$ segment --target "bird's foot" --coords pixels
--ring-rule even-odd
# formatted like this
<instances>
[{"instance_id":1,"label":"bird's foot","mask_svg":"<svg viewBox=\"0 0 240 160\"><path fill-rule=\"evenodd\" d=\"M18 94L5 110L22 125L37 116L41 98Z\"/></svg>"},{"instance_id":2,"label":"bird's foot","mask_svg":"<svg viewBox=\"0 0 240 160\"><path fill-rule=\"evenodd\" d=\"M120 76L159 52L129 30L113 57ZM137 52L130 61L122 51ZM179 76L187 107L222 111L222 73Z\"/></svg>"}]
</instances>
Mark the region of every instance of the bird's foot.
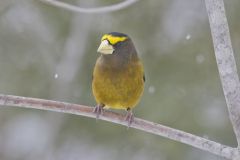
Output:
<instances>
[{"instance_id":1,"label":"bird's foot","mask_svg":"<svg viewBox=\"0 0 240 160\"><path fill-rule=\"evenodd\" d=\"M130 126L134 120L134 116L131 109L129 108L127 108L127 113L125 119L126 120L128 124L127 126L129 129Z\"/></svg>"},{"instance_id":2,"label":"bird's foot","mask_svg":"<svg viewBox=\"0 0 240 160\"><path fill-rule=\"evenodd\" d=\"M96 114L96 119L99 119L99 116L103 113L103 109L104 105L102 104L98 104L94 107L93 112L94 113Z\"/></svg>"}]
</instances>

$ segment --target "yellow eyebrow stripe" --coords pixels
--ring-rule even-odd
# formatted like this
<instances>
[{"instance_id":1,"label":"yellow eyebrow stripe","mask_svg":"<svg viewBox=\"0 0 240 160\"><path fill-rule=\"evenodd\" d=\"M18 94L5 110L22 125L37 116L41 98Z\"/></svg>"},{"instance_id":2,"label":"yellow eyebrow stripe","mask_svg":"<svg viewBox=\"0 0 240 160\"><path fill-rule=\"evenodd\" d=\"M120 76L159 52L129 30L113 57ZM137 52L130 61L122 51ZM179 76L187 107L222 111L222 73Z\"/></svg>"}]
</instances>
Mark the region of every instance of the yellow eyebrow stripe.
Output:
<instances>
[{"instance_id":1,"label":"yellow eyebrow stripe","mask_svg":"<svg viewBox=\"0 0 240 160\"><path fill-rule=\"evenodd\" d=\"M102 41L106 39L113 45L119 42L125 41L127 38L128 37L117 37L110 35L107 34L103 36L101 40Z\"/></svg>"}]
</instances>

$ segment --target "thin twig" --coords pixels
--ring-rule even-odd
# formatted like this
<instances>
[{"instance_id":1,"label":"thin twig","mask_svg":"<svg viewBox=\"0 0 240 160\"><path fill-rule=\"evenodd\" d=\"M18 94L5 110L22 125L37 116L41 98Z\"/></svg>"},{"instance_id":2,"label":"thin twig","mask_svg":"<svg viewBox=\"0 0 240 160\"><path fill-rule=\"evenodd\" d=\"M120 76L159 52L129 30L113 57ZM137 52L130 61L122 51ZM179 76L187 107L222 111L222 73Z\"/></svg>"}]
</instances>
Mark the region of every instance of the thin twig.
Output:
<instances>
[{"instance_id":1,"label":"thin twig","mask_svg":"<svg viewBox=\"0 0 240 160\"><path fill-rule=\"evenodd\" d=\"M205 0L206 5L208 14L211 31L213 40L216 59L220 77L226 101L228 108L229 114L238 143L238 148L240 145L240 85L239 78L237 72L236 64L232 47L227 20L225 13L224 4L223 0Z\"/></svg>"},{"instance_id":2,"label":"thin twig","mask_svg":"<svg viewBox=\"0 0 240 160\"><path fill-rule=\"evenodd\" d=\"M54 0L38 0L40 1L47 4L64 9L70 11L82 13L90 13L88 14L95 13L104 13L116 11L126 8L137 2L139 0L126 0L120 3L109 6L100 7L96 8L83 8L69 4L60 1Z\"/></svg>"},{"instance_id":3,"label":"thin twig","mask_svg":"<svg viewBox=\"0 0 240 160\"><path fill-rule=\"evenodd\" d=\"M233 159L237 153L237 149L227 146L221 144L204 138L193 135L192 134L155 123L138 118L134 118L134 120L130 127L137 129L157 135L159 135L173 140L193 146L202 150L207 151L212 153L229 159ZM32 98L27 97L23 97L8 95L0 95L0 106L12 106L24 108L31 108L59 112L68 113L76 115L79 115L87 117L95 118L97 116L93 112L93 107L90 107L82 105L73 104L62 102L48 100ZM100 119L111 122L127 126L127 122L125 120L125 116L112 112L108 111L104 111L103 115L100 116Z\"/></svg>"}]
</instances>

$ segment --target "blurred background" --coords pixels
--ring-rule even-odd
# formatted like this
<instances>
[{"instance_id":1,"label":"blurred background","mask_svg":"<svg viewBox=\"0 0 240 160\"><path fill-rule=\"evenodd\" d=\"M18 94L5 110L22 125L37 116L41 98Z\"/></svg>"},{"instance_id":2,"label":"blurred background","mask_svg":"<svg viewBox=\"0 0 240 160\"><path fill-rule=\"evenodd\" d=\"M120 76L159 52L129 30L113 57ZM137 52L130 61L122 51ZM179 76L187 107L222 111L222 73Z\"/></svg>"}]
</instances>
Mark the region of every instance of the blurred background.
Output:
<instances>
[{"instance_id":1,"label":"blurred background","mask_svg":"<svg viewBox=\"0 0 240 160\"><path fill-rule=\"evenodd\" d=\"M96 51L102 35L112 31L127 33L133 40L145 67L146 77L145 91L140 103L134 110L135 116L148 120L159 123L219 142L233 147L237 145L229 118L219 78L214 55L212 41L204 1L196 0L154 0L148 1L142 0L127 8L116 12L100 14L83 14L71 12L44 4L36 0L1 0L0 5L0 93L48 99L94 106L95 102L91 90L91 81L93 68L96 60L99 55ZM120 160L124 159L139 160L170 160L174 159L183 160L216 160L223 159L207 152L158 136L122 126L103 121L74 115L29 109L24 109L9 107L0 107L0 160L50 160L54 159L63 160L102 160L111 159ZM240 34L240 25L239 21L240 7L240 0L226 0L225 4L233 46L239 70ZM87 8L104 6L122 2L118 0L65 0L65 2Z\"/></svg>"}]
</instances>

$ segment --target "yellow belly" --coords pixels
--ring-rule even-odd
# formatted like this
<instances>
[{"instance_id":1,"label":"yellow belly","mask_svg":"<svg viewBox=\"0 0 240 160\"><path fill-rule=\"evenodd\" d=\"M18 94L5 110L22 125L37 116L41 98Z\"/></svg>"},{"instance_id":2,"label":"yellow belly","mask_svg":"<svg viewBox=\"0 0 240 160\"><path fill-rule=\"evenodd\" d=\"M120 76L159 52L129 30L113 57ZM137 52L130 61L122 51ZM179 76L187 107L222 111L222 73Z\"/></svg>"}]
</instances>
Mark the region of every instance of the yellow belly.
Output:
<instances>
[{"instance_id":1,"label":"yellow belly","mask_svg":"<svg viewBox=\"0 0 240 160\"><path fill-rule=\"evenodd\" d=\"M94 70L92 86L93 93L97 102L97 103L101 103L109 107L109 108L120 109L133 108L139 101L144 89L143 71L143 67L141 63L137 61L137 63L128 67L123 70L105 69L103 69L97 65L100 65L97 63Z\"/></svg>"}]
</instances>

